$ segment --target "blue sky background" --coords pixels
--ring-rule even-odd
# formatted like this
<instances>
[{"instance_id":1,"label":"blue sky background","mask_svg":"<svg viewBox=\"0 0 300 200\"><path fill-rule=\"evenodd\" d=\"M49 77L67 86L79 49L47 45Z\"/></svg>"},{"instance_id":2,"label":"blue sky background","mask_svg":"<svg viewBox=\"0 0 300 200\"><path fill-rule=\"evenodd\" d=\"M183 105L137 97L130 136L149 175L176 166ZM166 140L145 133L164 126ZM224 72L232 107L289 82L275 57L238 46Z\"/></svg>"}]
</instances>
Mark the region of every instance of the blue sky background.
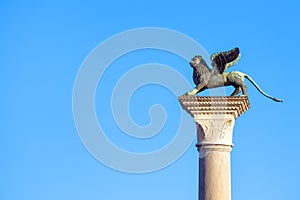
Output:
<instances>
[{"instance_id":1,"label":"blue sky background","mask_svg":"<svg viewBox=\"0 0 300 200\"><path fill-rule=\"evenodd\" d=\"M80 141L72 116L72 95L75 78L82 62L98 44L114 34L130 29L144 27L160 27L172 29L184 33L197 41L210 53L231 49L236 46L240 47L242 54L241 62L232 68L249 73L267 93L283 99L284 103L280 104L263 97L249 84L249 90L251 109L237 120L234 130L234 147L232 153L232 199L295 200L300 199L299 123L298 89L300 29L299 1L294 0L280 1L262 1L258 0L246 1L146 1L14 1L2 0L0 4L0 64L1 68L0 79L1 98L0 103L0 159L0 199L22 199L26 200L45 199L71 199L75 200L88 199L138 199L197 199L198 160L196 148L192 145L181 158L172 165L159 171L146 174L129 174L116 171L105 166L91 156ZM175 97L166 90L155 86L145 86L145 92L141 89L135 93L130 103L130 110L136 123L143 125L148 124L147 111L151 102L166 104L169 116L163 138L159 140L152 141L147 145L142 145L132 138L131 142L123 136L113 135L108 136L115 143L128 150L139 152L154 150L164 145L174 136L178 120L175 116L179 108ZM187 62L163 52L149 50L126 56L111 66L112 73L117 71L119 62L127 71L138 64L154 62L167 64L180 72L192 83L192 71ZM109 71L104 77L108 86L97 90L96 99L101 99L102 91L112 94L109 86L117 81ZM96 103L99 120L104 122L106 130L114 130L117 126L107 119L101 119L101 100ZM151 99L151 94L158 94L161 98ZM149 98L143 108L145 96Z\"/></svg>"}]
</instances>

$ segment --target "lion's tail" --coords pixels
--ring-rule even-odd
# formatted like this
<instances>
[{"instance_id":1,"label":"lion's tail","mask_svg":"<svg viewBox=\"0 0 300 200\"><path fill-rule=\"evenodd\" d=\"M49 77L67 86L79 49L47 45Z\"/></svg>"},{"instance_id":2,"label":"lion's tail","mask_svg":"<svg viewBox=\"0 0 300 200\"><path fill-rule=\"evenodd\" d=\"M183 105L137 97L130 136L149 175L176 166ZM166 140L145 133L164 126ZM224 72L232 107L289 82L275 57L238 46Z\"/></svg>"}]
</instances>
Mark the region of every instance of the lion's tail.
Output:
<instances>
[{"instance_id":1,"label":"lion's tail","mask_svg":"<svg viewBox=\"0 0 300 200\"><path fill-rule=\"evenodd\" d=\"M248 80L256 87L259 92L268 98L269 98L277 102L283 102L283 101L277 98L271 96L265 93L258 85L249 75L245 74L244 73L244 77Z\"/></svg>"}]
</instances>

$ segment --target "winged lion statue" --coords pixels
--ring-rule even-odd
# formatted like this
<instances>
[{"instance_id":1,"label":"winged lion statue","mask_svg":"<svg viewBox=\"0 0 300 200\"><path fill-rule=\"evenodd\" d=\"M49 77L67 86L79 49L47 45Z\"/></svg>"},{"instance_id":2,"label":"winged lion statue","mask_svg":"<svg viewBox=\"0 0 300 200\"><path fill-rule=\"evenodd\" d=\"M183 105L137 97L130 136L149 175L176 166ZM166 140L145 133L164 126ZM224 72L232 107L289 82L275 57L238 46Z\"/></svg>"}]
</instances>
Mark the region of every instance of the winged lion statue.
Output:
<instances>
[{"instance_id":1,"label":"winged lion statue","mask_svg":"<svg viewBox=\"0 0 300 200\"><path fill-rule=\"evenodd\" d=\"M226 69L234 65L239 61L241 56L239 48L235 48L225 52L218 52L211 55L210 60L211 58L213 69L209 68L205 61L201 56L197 55L191 59L190 64L193 69L193 80L196 86L194 89L184 95L195 95L200 92L206 89L219 87L226 86L233 86L235 89L231 95L231 96L235 96L242 92L242 95L248 95L247 90L247 86L244 80L245 78L251 82L258 90L262 94L267 97L277 102L282 102L282 100L276 98L266 94L250 76L244 73L238 71L226 72Z\"/></svg>"}]
</instances>

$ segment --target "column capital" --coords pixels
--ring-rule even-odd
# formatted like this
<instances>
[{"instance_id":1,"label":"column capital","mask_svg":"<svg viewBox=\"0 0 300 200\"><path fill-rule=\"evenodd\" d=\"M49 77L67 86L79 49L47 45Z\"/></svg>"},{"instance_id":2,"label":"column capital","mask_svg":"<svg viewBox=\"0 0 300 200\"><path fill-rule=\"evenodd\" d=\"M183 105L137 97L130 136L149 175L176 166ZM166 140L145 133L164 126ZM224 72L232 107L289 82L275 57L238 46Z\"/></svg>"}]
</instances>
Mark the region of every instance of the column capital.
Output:
<instances>
[{"instance_id":1,"label":"column capital","mask_svg":"<svg viewBox=\"0 0 300 200\"><path fill-rule=\"evenodd\" d=\"M232 136L233 128L235 123L235 119L237 118L247 110L251 107L250 106L247 96L243 96L237 97L238 96L230 97L225 96L223 97L211 97L189 96L179 96L178 99L183 109L192 116L196 123L197 129L197 136L198 142L196 146L204 150L208 149L212 150L221 151L231 151L232 143Z\"/></svg>"}]
</instances>

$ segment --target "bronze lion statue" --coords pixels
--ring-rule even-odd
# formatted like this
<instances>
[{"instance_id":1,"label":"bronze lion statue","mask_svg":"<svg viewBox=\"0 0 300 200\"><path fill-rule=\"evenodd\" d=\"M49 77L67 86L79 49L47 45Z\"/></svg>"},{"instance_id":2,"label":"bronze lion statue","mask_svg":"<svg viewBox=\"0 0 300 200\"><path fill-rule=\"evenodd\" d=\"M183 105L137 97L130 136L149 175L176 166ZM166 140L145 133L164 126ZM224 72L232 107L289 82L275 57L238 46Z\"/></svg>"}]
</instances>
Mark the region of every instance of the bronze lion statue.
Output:
<instances>
[{"instance_id":1,"label":"bronze lion statue","mask_svg":"<svg viewBox=\"0 0 300 200\"><path fill-rule=\"evenodd\" d=\"M250 76L244 73L236 71L230 72L225 72L227 68L231 67L239 61L240 57L240 51L237 47L233 49L226 52L222 52L214 53L211 57L212 64L213 68L211 70L208 66L205 61L201 56L197 55L190 60L190 65L193 69L193 80L196 86L194 89L184 95L195 95L202 91L206 89L219 87L226 86L233 86L235 89L231 95L231 96L235 96L242 92L242 95L248 95L247 90L247 86L245 83L245 78L251 82L258 90L261 93L265 96L277 102L282 102L282 100L276 98L266 94Z\"/></svg>"}]
</instances>

